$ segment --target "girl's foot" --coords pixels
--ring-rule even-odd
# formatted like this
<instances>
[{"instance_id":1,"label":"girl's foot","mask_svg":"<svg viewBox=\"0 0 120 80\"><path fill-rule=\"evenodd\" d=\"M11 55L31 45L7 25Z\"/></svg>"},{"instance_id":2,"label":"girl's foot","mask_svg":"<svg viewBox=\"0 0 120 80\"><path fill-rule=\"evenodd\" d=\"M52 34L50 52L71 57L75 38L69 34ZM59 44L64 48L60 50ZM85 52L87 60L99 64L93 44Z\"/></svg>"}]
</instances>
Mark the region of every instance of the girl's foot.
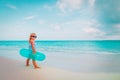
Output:
<instances>
[{"instance_id":1,"label":"girl's foot","mask_svg":"<svg viewBox=\"0 0 120 80\"><path fill-rule=\"evenodd\" d=\"M33 68L38 69L41 67L37 66Z\"/></svg>"},{"instance_id":2,"label":"girl's foot","mask_svg":"<svg viewBox=\"0 0 120 80\"><path fill-rule=\"evenodd\" d=\"M28 64L26 64L26 66L31 66Z\"/></svg>"}]
</instances>

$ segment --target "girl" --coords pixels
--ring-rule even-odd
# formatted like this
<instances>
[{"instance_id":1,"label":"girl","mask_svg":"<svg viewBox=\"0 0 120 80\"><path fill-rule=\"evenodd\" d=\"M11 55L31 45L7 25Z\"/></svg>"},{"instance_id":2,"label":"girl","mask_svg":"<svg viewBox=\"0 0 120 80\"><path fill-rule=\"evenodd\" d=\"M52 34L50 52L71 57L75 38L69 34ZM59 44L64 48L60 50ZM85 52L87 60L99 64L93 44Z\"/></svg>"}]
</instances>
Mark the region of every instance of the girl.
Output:
<instances>
[{"instance_id":1,"label":"girl","mask_svg":"<svg viewBox=\"0 0 120 80\"><path fill-rule=\"evenodd\" d=\"M35 69L38 68L40 68L37 64L35 60L36 49L35 48L35 42L34 42L37 37L35 33L31 33L30 35L29 42L29 49L33 52L30 52L28 59L26 61L26 66L29 66L30 59L32 59L32 62Z\"/></svg>"}]
</instances>

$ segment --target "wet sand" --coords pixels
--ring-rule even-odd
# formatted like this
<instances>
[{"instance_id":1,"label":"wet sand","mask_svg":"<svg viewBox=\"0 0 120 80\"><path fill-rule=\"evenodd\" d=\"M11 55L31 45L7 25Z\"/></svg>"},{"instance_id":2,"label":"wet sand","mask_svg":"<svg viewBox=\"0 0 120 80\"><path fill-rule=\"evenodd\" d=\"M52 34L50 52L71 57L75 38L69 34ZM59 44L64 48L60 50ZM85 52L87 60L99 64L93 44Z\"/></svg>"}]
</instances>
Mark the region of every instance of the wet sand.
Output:
<instances>
[{"instance_id":1,"label":"wet sand","mask_svg":"<svg viewBox=\"0 0 120 80\"><path fill-rule=\"evenodd\" d=\"M70 72L60 68L52 67L45 65L38 65L42 67L39 69L34 69L32 65L28 67L25 66L23 61L20 61L8 58L0 57L0 80L120 80L120 73L107 73L101 72L97 73L99 72L95 73L82 73Z\"/></svg>"}]
</instances>

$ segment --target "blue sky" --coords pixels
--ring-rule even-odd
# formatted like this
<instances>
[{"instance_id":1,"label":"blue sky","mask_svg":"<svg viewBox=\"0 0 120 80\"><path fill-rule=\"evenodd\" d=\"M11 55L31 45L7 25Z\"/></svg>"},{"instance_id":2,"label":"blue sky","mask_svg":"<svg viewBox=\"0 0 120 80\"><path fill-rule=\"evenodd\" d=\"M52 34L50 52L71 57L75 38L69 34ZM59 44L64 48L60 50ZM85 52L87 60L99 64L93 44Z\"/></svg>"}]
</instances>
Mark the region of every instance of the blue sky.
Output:
<instances>
[{"instance_id":1,"label":"blue sky","mask_svg":"<svg viewBox=\"0 0 120 80\"><path fill-rule=\"evenodd\" d=\"M120 0L0 0L0 33L1 35L0 40L27 40L29 36L30 33L34 32L38 35L38 40L97 40L108 40L115 39L119 40L120 38Z\"/></svg>"}]
</instances>

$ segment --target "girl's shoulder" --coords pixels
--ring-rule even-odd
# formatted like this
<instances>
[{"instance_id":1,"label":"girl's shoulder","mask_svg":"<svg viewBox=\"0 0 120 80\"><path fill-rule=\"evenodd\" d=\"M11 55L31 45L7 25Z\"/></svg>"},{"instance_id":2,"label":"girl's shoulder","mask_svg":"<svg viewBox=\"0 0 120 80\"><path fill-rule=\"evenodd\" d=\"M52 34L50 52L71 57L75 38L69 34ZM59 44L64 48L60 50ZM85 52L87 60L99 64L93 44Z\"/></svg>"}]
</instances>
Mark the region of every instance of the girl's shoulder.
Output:
<instances>
[{"instance_id":1,"label":"girl's shoulder","mask_svg":"<svg viewBox=\"0 0 120 80\"><path fill-rule=\"evenodd\" d=\"M34 41L32 40L30 40L29 43L34 44Z\"/></svg>"}]
</instances>

